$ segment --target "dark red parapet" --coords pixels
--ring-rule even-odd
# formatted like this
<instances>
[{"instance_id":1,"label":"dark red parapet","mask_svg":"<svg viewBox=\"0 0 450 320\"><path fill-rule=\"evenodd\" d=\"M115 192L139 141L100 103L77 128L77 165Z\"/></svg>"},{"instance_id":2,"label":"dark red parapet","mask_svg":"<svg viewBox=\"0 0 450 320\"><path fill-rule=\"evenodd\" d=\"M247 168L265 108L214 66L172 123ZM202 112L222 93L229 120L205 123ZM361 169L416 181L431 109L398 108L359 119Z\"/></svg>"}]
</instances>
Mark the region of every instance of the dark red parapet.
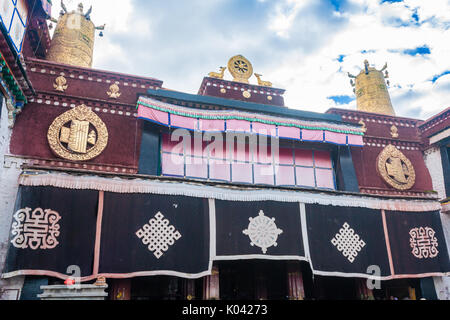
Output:
<instances>
[{"instance_id":1,"label":"dark red parapet","mask_svg":"<svg viewBox=\"0 0 450 320\"><path fill-rule=\"evenodd\" d=\"M343 120L354 123L358 123L365 126L366 130L363 148L351 148L353 160L361 192L366 193L383 195L398 196L427 197L427 196L436 197L435 193L432 192L433 188L431 176L426 166L423 156L423 150L424 146L421 135L419 131L419 126L424 122L419 120L352 110L338 109L329 109L327 113L341 115ZM390 145L395 146L411 163L415 172L415 182L411 188L404 190L396 189L388 183L383 178L378 169L378 158L385 148Z\"/></svg>"},{"instance_id":2,"label":"dark red parapet","mask_svg":"<svg viewBox=\"0 0 450 320\"><path fill-rule=\"evenodd\" d=\"M137 172L140 148L141 132L141 124L137 117L136 105L139 94L145 94L148 89L159 89L163 82L156 79L140 77L105 71L63 65L41 60L27 58L28 74L36 91L36 96L30 100L26 108L18 116L11 139L10 150L11 154L31 159L30 163L43 166L132 174ZM51 150L47 137L48 130L54 120L66 112L81 105L86 105L104 122L108 130L109 139L105 150L97 157L89 161L81 162L75 162L59 158ZM58 88L57 77L63 77L66 81Z\"/></svg>"},{"instance_id":3,"label":"dark red parapet","mask_svg":"<svg viewBox=\"0 0 450 320\"><path fill-rule=\"evenodd\" d=\"M284 100L283 95L286 91L283 89L247 84L234 81L230 81L208 77L205 77L200 87L198 95L209 96L255 103L279 106L284 106Z\"/></svg>"}]
</instances>

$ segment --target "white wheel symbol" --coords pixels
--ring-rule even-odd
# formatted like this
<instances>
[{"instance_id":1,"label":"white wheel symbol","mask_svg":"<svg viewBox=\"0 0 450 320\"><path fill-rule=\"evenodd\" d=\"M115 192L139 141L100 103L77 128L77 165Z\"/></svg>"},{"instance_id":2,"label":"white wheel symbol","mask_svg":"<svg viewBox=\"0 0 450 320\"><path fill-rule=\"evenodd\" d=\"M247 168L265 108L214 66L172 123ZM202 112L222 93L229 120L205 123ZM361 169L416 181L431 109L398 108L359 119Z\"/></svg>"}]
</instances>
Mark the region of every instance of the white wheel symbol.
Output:
<instances>
[{"instance_id":1,"label":"white wheel symbol","mask_svg":"<svg viewBox=\"0 0 450 320\"><path fill-rule=\"evenodd\" d=\"M261 248L263 253L265 254L267 253L267 249L273 246L275 247L278 245L277 242L278 236L284 232L275 225L275 218L270 218L265 216L263 211L261 210L258 217L253 218L249 218L250 222L248 229L243 230L244 234L249 236L251 242L251 246L256 246Z\"/></svg>"}]
</instances>

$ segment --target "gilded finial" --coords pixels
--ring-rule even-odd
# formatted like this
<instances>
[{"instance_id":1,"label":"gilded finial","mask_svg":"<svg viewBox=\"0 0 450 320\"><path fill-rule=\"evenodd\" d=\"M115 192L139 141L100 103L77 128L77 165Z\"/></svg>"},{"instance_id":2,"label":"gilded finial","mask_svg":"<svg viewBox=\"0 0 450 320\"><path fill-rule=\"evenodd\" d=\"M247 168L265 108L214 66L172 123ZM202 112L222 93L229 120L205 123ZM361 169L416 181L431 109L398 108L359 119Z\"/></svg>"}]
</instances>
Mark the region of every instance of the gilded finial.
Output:
<instances>
[{"instance_id":1,"label":"gilded finial","mask_svg":"<svg viewBox=\"0 0 450 320\"><path fill-rule=\"evenodd\" d=\"M240 55L236 55L229 60L228 65L228 70L233 77L233 81L244 83L249 83L249 79L253 74L253 67L249 60L244 57L245 56Z\"/></svg>"},{"instance_id":2,"label":"gilded finial","mask_svg":"<svg viewBox=\"0 0 450 320\"><path fill-rule=\"evenodd\" d=\"M56 27L51 44L46 57L50 61L88 68L92 67L95 38L96 30L100 30L99 36L102 37L105 26L96 26L91 20L92 6L85 13L83 3L79 3L76 10L69 11L63 0L61 0L61 8L60 16L58 20L49 15L45 18L56 24Z\"/></svg>"},{"instance_id":3,"label":"gilded finial","mask_svg":"<svg viewBox=\"0 0 450 320\"><path fill-rule=\"evenodd\" d=\"M256 74L254 74L258 81L258 85L261 86L272 87L272 83L268 81L265 81L261 80L262 75L260 74L254 73Z\"/></svg>"},{"instance_id":4,"label":"gilded finial","mask_svg":"<svg viewBox=\"0 0 450 320\"><path fill-rule=\"evenodd\" d=\"M68 13L67 7L65 5L63 0L61 0L61 6L62 10L61 10L60 14L63 15L67 13Z\"/></svg>"},{"instance_id":5,"label":"gilded finial","mask_svg":"<svg viewBox=\"0 0 450 320\"><path fill-rule=\"evenodd\" d=\"M66 92L64 91L68 88L67 81L64 76L60 76L55 79L55 83L53 85L55 90L61 92Z\"/></svg>"},{"instance_id":6,"label":"gilded finial","mask_svg":"<svg viewBox=\"0 0 450 320\"><path fill-rule=\"evenodd\" d=\"M369 72L369 61L366 59L364 62L365 69L365 73L368 74Z\"/></svg>"},{"instance_id":7,"label":"gilded finial","mask_svg":"<svg viewBox=\"0 0 450 320\"><path fill-rule=\"evenodd\" d=\"M90 20L90 16L92 12L92 5L89 9L84 15L87 20Z\"/></svg>"},{"instance_id":8,"label":"gilded finial","mask_svg":"<svg viewBox=\"0 0 450 320\"><path fill-rule=\"evenodd\" d=\"M116 84L112 84L107 92L108 96L113 99L118 99L121 95L119 86Z\"/></svg>"},{"instance_id":9,"label":"gilded finial","mask_svg":"<svg viewBox=\"0 0 450 320\"><path fill-rule=\"evenodd\" d=\"M356 77L350 73L347 74L350 79L350 83L356 96L357 110L395 116L395 114L389 94L388 88L390 84L389 80L385 80L390 76L387 70L388 67L387 62L380 71L375 67L370 65L367 59L364 62L364 67Z\"/></svg>"},{"instance_id":10,"label":"gilded finial","mask_svg":"<svg viewBox=\"0 0 450 320\"><path fill-rule=\"evenodd\" d=\"M215 72L211 72L207 75L212 78L223 79L224 77L224 73L227 68L225 67L220 67L220 73Z\"/></svg>"},{"instance_id":11,"label":"gilded finial","mask_svg":"<svg viewBox=\"0 0 450 320\"><path fill-rule=\"evenodd\" d=\"M399 137L398 129L394 124L391 128L391 134L392 138L396 138L395 139Z\"/></svg>"},{"instance_id":12,"label":"gilded finial","mask_svg":"<svg viewBox=\"0 0 450 320\"><path fill-rule=\"evenodd\" d=\"M365 134L367 132L367 128L365 123L362 119L361 121L360 119L359 124L362 125L362 130Z\"/></svg>"}]
</instances>

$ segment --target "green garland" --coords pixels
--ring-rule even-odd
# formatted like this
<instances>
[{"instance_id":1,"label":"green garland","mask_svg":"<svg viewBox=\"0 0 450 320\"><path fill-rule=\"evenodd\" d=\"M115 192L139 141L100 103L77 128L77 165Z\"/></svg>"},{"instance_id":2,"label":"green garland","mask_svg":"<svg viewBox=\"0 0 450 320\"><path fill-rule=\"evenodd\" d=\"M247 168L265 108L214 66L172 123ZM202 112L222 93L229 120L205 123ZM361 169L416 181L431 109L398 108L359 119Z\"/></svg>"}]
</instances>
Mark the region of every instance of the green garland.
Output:
<instances>
[{"instance_id":1,"label":"green garland","mask_svg":"<svg viewBox=\"0 0 450 320\"><path fill-rule=\"evenodd\" d=\"M220 116L216 116L198 115L194 116L190 114L182 112L165 109L154 105L148 104L144 102L138 101L138 106L140 105L154 109L172 114L193 118L199 118L209 120L243 120L251 122L257 122L274 125L290 127L295 127L300 129L319 130L331 131L332 132L349 134L365 136L363 132L356 132L348 130L342 130L330 128L318 127L312 127L296 124L288 123L284 123L266 120L260 119L253 119L245 117L237 116L225 116L227 115Z\"/></svg>"}]
</instances>

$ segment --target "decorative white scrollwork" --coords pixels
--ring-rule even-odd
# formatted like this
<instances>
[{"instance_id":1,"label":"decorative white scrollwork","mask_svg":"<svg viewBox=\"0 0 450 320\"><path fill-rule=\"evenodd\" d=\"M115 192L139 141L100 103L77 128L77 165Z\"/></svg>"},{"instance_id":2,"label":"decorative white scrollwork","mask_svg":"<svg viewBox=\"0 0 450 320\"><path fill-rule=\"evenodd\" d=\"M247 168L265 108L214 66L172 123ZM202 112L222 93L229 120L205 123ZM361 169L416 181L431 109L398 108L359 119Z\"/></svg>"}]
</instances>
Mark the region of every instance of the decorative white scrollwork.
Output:
<instances>
[{"instance_id":1,"label":"decorative white scrollwork","mask_svg":"<svg viewBox=\"0 0 450 320\"><path fill-rule=\"evenodd\" d=\"M361 240L359 235L355 233L355 231L350 227L348 223L345 223L343 226L331 241L332 244L348 259L350 263L353 263L361 250L365 247L366 243L362 240Z\"/></svg>"},{"instance_id":2,"label":"decorative white scrollwork","mask_svg":"<svg viewBox=\"0 0 450 320\"><path fill-rule=\"evenodd\" d=\"M33 212L31 208L24 208L15 213L11 232L13 237L11 242L14 247L21 249L27 249L36 250L40 249L42 250L53 249L58 246L59 243L57 239L60 234L60 226L58 223L61 219L59 213L49 209L44 210L40 208L35 209Z\"/></svg>"},{"instance_id":3,"label":"decorative white scrollwork","mask_svg":"<svg viewBox=\"0 0 450 320\"><path fill-rule=\"evenodd\" d=\"M170 221L163 216L159 211L155 216L155 217L149 220L149 223L144 225L141 229L136 232L137 237L142 240L143 244L148 246L148 250L152 252L158 260L160 258L164 255L164 253L168 251L170 246L174 245L175 241L180 239L182 236L175 228L174 226L170 225Z\"/></svg>"},{"instance_id":4,"label":"decorative white scrollwork","mask_svg":"<svg viewBox=\"0 0 450 320\"><path fill-rule=\"evenodd\" d=\"M438 249L437 251L438 243L437 239L435 236L435 232L432 228L428 227L422 227L416 228L410 230L409 235L410 233L410 245L412 249L412 253L416 258L420 259L435 258L439 253Z\"/></svg>"},{"instance_id":5,"label":"decorative white scrollwork","mask_svg":"<svg viewBox=\"0 0 450 320\"><path fill-rule=\"evenodd\" d=\"M258 217L253 218L249 218L250 222L248 229L243 230L244 234L249 236L251 242L251 246L256 246L261 248L263 253L265 254L267 253L267 249L273 246L276 247L277 245L278 236L283 233L283 230L279 229L275 223L275 218L270 218L265 216L263 211L261 210Z\"/></svg>"}]
</instances>

